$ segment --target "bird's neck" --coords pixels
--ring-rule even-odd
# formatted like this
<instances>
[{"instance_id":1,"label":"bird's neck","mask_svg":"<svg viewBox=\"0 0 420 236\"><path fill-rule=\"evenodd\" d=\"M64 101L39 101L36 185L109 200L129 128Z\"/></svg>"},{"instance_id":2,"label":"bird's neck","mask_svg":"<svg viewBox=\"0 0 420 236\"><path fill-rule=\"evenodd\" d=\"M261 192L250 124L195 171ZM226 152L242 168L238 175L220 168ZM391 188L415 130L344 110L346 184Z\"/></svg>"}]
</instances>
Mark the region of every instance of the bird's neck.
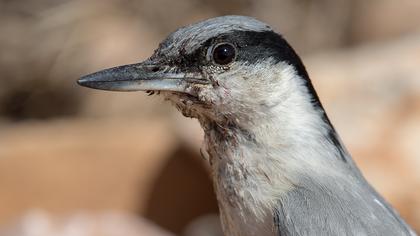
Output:
<instances>
[{"instance_id":1,"label":"bird's neck","mask_svg":"<svg viewBox=\"0 0 420 236\"><path fill-rule=\"evenodd\" d=\"M212 167L216 191L221 209L222 221L233 221L239 218L253 218L262 220L272 217L272 210L274 205L278 204L279 199L298 185L302 177L312 178L318 180L326 174L341 177L340 168L336 167L343 165L340 150L331 138L332 127L324 118L323 108L314 106L303 86L302 91L298 89L284 101L276 106L255 112L252 116L243 115L229 119L225 122L201 122L205 132L205 143Z\"/></svg>"}]
</instances>

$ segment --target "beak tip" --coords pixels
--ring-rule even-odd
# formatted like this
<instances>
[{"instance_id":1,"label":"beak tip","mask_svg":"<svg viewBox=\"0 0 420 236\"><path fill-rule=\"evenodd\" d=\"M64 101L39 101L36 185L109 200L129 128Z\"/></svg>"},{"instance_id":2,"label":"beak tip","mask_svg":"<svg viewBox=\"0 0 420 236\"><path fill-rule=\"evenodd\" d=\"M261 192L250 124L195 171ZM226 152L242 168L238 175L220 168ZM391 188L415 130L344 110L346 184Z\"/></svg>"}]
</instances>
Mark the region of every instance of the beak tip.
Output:
<instances>
[{"instance_id":1,"label":"beak tip","mask_svg":"<svg viewBox=\"0 0 420 236\"><path fill-rule=\"evenodd\" d=\"M83 76L76 81L78 85L85 87L91 87L93 81L92 80L88 74L87 76Z\"/></svg>"},{"instance_id":2,"label":"beak tip","mask_svg":"<svg viewBox=\"0 0 420 236\"><path fill-rule=\"evenodd\" d=\"M102 77L98 76L98 73L94 73L92 74L86 75L79 78L76 82L78 85L84 87L93 89L106 90L116 90L116 89L112 87L116 85L111 80L109 81L104 80Z\"/></svg>"},{"instance_id":3,"label":"beak tip","mask_svg":"<svg viewBox=\"0 0 420 236\"><path fill-rule=\"evenodd\" d=\"M82 78L81 78L76 81L78 85L83 86L85 85L86 81Z\"/></svg>"}]
</instances>

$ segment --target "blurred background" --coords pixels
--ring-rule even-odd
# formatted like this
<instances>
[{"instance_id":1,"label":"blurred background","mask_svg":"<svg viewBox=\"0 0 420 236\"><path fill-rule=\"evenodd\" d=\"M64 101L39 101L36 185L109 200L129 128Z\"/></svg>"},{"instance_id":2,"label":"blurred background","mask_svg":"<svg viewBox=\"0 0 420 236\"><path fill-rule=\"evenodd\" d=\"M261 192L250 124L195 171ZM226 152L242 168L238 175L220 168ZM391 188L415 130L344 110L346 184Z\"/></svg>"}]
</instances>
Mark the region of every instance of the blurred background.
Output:
<instances>
[{"instance_id":1,"label":"blurred background","mask_svg":"<svg viewBox=\"0 0 420 236\"><path fill-rule=\"evenodd\" d=\"M90 90L76 86L75 80L82 75L108 67L141 61L150 56L161 40L178 27L211 17L229 14L250 15L268 23L277 31L283 34L303 58L315 86L334 125L366 177L419 233L420 225L420 0L176 0L0 0L0 236L11 236L172 235L200 236L222 235L217 216L217 206L207 168L199 153L202 133L196 121L184 118L173 108L155 96L149 97L142 93L116 93Z\"/></svg>"}]
</instances>

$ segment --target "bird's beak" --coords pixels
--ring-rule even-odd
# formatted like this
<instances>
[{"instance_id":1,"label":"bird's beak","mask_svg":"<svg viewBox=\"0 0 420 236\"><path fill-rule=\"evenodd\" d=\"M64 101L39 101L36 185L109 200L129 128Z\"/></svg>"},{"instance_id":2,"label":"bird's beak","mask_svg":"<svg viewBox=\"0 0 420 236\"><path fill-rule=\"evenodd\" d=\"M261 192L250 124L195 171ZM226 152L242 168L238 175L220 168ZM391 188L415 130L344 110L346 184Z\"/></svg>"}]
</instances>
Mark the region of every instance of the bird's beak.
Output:
<instances>
[{"instance_id":1,"label":"bird's beak","mask_svg":"<svg viewBox=\"0 0 420 236\"><path fill-rule=\"evenodd\" d=\"M181 72L169 72L175 70L169 70L162 66L147 61L136 64L125 65L99 71L82 77L77 81L79 85L96 89L116 91L146 91L150 90L159 91L171 91L191 94L191 87L192 83L202 83L206 80L203 80L201 75L193 74L189 75Z\"/></svg>"}]
</instances>

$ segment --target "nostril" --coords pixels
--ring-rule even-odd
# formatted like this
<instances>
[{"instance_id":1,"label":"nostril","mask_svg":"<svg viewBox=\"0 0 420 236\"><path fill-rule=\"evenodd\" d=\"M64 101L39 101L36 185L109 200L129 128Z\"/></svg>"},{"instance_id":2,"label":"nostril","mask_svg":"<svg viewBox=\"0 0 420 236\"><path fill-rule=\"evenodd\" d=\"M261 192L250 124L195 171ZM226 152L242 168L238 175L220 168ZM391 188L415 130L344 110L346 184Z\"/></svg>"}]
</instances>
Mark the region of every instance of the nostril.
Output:
<instances>
[{"instance_id":1,"label":"nostril","mask_svg":"<svg viewBox=\"0 0 420 236\"><path fill-rule=\"evenodd\" d=\"M153 72L158 72L160 69L160 67L154 67L150 70Z\"/></svg>"}]
</instances>

